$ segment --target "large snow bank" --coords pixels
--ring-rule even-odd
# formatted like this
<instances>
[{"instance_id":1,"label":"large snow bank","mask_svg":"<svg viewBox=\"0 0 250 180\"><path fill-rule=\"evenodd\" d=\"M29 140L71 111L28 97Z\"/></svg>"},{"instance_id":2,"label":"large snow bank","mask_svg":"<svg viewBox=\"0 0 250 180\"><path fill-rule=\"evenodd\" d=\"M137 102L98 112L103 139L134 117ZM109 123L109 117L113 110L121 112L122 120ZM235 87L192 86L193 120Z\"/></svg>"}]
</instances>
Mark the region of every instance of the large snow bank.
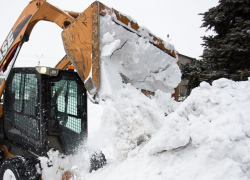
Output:
<instances>
[{"instance_id":1,"label":"large snow bank","mask_svg":"<svg viewBox=\"0 0 250 180\"><path fill-rule=\"evenodd\" d=\"M212 86L205 82L201 83L199 87L193 90L190 96L172 113L164 118L163 125L159 131L152 134L152 138L147 143L141 144L135 148L132 148L125 160L112 162L104 168L90 174L81 175L90 180L100 179L131 179L144 180L148 179L167 180L207 180L219 180L238 179L245 180L250 179L250 118L249 114L250 100L250 81L240 82L236 82L225 79L221 79L213 82ZM145 115L148 114L139 109L133 108L136 112L134 118L139 112ZM128 139L134 133L127 133ZM118 103L119 99L115 99L112 103ZM113 133L115 143L117 133ZM116 128L120 127L119 125L111 124ZM137 98L130 99L135 103ZM145 130L143 125L141 131ZM154 104L151 110L154 111ZM124 123L127 121L123 121L119 123Z\"/></svg>"}]
</instances>

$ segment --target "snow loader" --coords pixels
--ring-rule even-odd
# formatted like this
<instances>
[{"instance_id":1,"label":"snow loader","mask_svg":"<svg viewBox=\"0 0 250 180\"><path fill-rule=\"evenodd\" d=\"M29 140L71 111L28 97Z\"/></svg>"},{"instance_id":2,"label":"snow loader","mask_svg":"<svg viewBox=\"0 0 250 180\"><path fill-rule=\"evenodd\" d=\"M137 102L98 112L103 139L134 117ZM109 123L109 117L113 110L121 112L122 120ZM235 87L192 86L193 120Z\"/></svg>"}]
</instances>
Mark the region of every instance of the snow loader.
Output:
<instances>
[{"instance_id":1,"label":"snow loader","mask_svg":"<svg viewBox=\"0 0 250 180\"><path fill-rule=\"evenodd\" d=\"M43 0L31 0L27 6L23 11L10 31L0 50L0 64L1 78L0 95L1 99L0 110L1 121L0 126L0 179L7 179L11 177L15 179L25 180L32 179L42 179L42 175L38 173L39 161L37 158L41 156L47 156L47 152L51 149L58 150L66 155L74 152L79 144L87 138L87 96L96 101L100 86L101 52L100 48L101 44L100 37L101 32L100 27L100 19L106 15L110 15L114 24L139 37L144 36L139 33L140 27L134 22L124 15L113 9L108 7L97 1L91 4L86 10L81 13L70 11L63 11ZM13 67L19 52L24 42L28 41L33 28L40 20L52 22L62 28L62 38L66 54L54 68L39 66L35 67L19 68ZM149 44L170 57L176 59L179 54L165 47L163 41L150 33L148 33ZM91 170L95 170L101 167L105 164L105 158L102 154L101 162L97 162L95 158L91 165ZM73 174L69 172L65 172L62 179L70 179Z\"/></svg>"}]
</instances>

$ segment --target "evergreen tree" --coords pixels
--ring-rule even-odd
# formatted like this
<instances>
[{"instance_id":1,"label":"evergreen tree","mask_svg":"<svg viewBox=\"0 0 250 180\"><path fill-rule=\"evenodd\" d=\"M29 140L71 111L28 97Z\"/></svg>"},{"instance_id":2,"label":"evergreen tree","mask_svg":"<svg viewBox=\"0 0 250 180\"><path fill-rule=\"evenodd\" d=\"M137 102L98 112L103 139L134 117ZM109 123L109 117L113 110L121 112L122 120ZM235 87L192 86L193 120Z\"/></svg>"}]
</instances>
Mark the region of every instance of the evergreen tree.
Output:
<instances>
[{"instance_id":1,"label":"evergreen tree","mask_svg":"<svg viewBox=\"0 0 250 180\"><path fill-rule=\"evenodd\" d=\"M194 65L186 65L183 69L183 77L191 80L190 83L196 82L191 86L196 86L202 81L206 81L211 82L216 79L223 77L235 80L246 80L250 75L250 5L250 0L220 0L219 5L210 9L206 12L202 14L203 16L203 23L201 27L214 31L216 35L203 36L203 44L204 49L201 62L199 62ZM196 73L197 77L193 77Z\"/></svg>"}]
</instances>

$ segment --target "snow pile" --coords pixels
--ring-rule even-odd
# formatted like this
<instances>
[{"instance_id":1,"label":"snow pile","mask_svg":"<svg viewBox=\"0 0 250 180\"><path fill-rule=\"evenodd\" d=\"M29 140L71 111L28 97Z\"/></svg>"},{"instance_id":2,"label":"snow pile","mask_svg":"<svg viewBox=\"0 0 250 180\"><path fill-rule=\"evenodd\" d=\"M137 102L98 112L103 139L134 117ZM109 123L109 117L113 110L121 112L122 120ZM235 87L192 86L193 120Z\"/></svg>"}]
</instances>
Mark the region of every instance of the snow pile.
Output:
<instances>
[{"instance_id":1,"label":"snow pile","mask_svg":"<svg viewBox=\"0 0 250 180\"><path fill-rule=\"evenodd\" d=\"M101 53L101 78L106 77L106 79L101 79L101 88L100 95L111 95L123 87L123 82L132 84L134 87L154 92L158 89L165 92L174 93L174 89L179 83L181 79L181 75L176 59L158 49L158 48L151 44L148 36L144 35L140 37L136 34L115 23L111 18L116 18L113 16L107 15L100 18L100 33L101 41L100 45ZM148 34L145 31L144 34Z\"/></svg>"},{"instance_id":2,"label":"snow pile","mask_svg":"<svg viewBox=\"0 0 250 180\"><path fill-rule=\"evenodd\" d=\"M236 82L225 79L221 79L213 82L212 86L204 82L198 88L194 89L191 95L172 113L164 118L163 127L157 132L152 134L151 140L147 140L135 147L130 149L126 159L122 160L110 161L106 167L90 174L86 174L82 173L81 178L89 179L93 180L98 179L105 179L109 180L116 179L126 179L149 180L153 179L172 180L191 180L195 179L200 180L213 179L224 180L233 179L241 179L245 180L250 179L250 157L249 153L250 147L250 118L249 114L250 100L250 81L242 82ZM149 113L137 108L132 105L134 113L131 117L127 116L131 121L138 122L134 119L140 114L147 116ZM120 118L120 122L106 124L111 128L118 129L126 125L126 118ZM113 100L111 107L106 107L111 111L122 99L117 98ZM120 117L111 112L110 120L102 119L103 122L113 120ZM133 138L135 134L128 130L125 138ZM113 140L116 144L117 131L110 131L113 135ZM157 125L161 121L157 118L163 117L158 115L153 124ZM134 97L130 96L131 102L136 103L138 96ZM145 131L145 126L141 126L141 132ZM130 141L125 141L121 142L130 145ZM154 104L150 112L154 112ZM121 111L121 115L126 116ZM129 108L130 102L127 102ZM107 117L108 115L102 116Z\"/></svg>"},{"instance_id":3,"label":"snow pile","mask_svg":"<svg viewBox=\"0 0 250 180\"><path fill-rule=\"evenodd\" d=\"M217 141L222 145L230 146L232 142L236 145L241 140L248 141L250 126L248 128L250 117L248 117L250 92L248 92L250 87L249 82L235 82L225 79L220 79L212 83L212 86L205 82L201 83L199 88L194 89L190 97L182 103L178 110L167 117L161 130L155 137L155 140L150 141L153 147L150 153L155 153L178 148L178 147L185 146L189 143L197 147L202 144L207 144L217 142ZM227 155L225 153L222 158Z\"/></svg>"}]
</instances>

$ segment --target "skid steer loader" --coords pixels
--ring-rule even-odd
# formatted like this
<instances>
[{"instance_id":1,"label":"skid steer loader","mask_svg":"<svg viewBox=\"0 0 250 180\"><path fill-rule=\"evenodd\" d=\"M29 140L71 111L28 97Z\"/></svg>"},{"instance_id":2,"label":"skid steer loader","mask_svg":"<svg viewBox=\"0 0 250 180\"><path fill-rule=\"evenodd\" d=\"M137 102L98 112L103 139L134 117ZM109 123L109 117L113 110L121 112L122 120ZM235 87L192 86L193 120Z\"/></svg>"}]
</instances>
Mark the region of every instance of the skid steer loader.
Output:
<instances>
[{"instance_id":1,"label":"skid steer loader","mask_svg":"<svg viewBox=\"0 0 250 180\"><path fill-rule=\"evenodd\" d=\"M32 0L23 11L11 30L3 44L0 50L0 70L3 74L1 81L0 92L1 99L0 110L1 121L0 126L0 179L7 179L11 177L18 180L41 179L41 175L37 172L38 156L47 156L47 152L52 148L65 154L69 154L73 153L77 146L87 138L87 96L91 97L94 102L100 86L100 17L108 15L117 17L112 19L115 23L131 33L141 36L138 24L132 21L127 17L97 1L92 4L86 10L81 13L69 11L63 11L55 7L44 0ZM27 42L34 26L40 20L53 22L63 29L62 36L66 55L54 68L41 66L22 68L14 68L14 64L17 58L19 52L24 42ZM165 47L163 41L149 33L150 44L170 57L177 58L177 53ZM95 170L101 167L105 164L105 157L101 154L101 160L93 159L91 166L91 170ZM66 172L63 178L68 179L72 176L70 172Z\"/></svg>"}]
</instances>

